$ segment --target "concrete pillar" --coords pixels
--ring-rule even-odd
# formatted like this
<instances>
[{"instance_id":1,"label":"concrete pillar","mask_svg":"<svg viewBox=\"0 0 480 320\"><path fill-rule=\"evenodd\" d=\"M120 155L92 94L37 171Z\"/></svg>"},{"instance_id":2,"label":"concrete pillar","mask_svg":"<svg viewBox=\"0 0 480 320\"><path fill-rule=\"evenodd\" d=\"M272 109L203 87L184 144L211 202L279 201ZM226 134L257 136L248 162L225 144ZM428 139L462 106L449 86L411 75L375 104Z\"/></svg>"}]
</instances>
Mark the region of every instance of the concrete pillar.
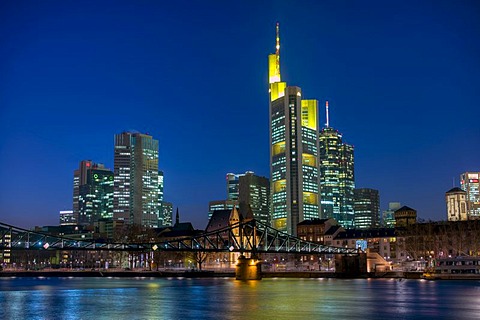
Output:
<instances>
[{"instance_id":1,"label":"concrete pillar","mask_svg":"<svg viewBox=\"0 0 480 320\"><path fill-rule=\"evenodd\" d=\"M335 257L335 272L338 277L361 277L366 275L367 269L367 258L365 253L359 253L354 255L336 254Z\"/></svg>"},{"instance_id":2,"label":"concrete pillar","mask_svg":"<svg viewBox=\"0 0 480 320\"><path fill-rule=\"evenodd\" d=\"M261 275L261 263L258 259L252 258L246 258L245 256L241 255L238 260L236 267L236 280L261 280L262 276Z\"/></svg>"}]
</instances>

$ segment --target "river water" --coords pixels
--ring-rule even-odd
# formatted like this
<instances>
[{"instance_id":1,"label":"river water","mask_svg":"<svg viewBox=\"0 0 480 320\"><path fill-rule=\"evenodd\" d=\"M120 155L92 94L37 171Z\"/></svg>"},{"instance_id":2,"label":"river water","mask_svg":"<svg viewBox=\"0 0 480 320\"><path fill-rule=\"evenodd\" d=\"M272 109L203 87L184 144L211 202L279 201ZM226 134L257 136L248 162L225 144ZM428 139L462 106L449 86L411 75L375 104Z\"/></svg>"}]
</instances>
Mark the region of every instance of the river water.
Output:
<instances>
[{"instance_id":1,"label":"river water","mask_svg":"<svg viewBox=\"0 0 480 320\"><path fill-rule=\"evenodd\" d=\"M376 319L480 319L480 281L437 281L377 279L265 279L259 281L240 282L229 278L204 279L167 278L0 278L0 319L190 319Z\"/></svg>"}]
</instances>

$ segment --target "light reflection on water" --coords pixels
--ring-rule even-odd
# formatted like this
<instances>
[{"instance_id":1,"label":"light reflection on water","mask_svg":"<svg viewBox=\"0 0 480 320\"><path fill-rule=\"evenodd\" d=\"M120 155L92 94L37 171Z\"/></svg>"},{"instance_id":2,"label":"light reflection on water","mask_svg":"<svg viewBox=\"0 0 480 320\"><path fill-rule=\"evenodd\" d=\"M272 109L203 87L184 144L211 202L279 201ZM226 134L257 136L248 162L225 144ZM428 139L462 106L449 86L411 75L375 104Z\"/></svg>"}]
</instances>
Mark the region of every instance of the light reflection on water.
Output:
<instances>
[{"instance_id":1,"label":"light reflection on water","mask_svg":"<svg viewBox=\"0 0 480 320\"><path fill-rule=\"evenodd\" d=\"M438 281L375 279L265 279L261 281L242 282L231 279L197 279L115 278L0 278L0 319L208 319L406 319L478 319L480 315L480 281Z\"/></svg>"}]
</instances>

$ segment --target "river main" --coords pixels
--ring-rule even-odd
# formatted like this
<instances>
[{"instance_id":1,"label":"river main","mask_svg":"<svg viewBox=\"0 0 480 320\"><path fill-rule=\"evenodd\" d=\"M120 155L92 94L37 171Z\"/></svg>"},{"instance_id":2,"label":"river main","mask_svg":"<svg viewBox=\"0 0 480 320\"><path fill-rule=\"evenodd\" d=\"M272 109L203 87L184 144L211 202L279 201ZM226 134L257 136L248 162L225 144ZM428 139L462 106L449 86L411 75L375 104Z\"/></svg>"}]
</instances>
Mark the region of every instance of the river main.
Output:
<instances>
[{"instance_id":1,"label":"river main","mask_svg":"<svg viewBox=\"0 0 480 320\"><path fill-rule=\"evenodd\" d=\"M181 278L51 278L0 278L0 319L174 319L480 319L480 281L440 281L373 279L265 279L261 281L243 282L225 278L191 279Z\"/></svg>"}]
</instances>

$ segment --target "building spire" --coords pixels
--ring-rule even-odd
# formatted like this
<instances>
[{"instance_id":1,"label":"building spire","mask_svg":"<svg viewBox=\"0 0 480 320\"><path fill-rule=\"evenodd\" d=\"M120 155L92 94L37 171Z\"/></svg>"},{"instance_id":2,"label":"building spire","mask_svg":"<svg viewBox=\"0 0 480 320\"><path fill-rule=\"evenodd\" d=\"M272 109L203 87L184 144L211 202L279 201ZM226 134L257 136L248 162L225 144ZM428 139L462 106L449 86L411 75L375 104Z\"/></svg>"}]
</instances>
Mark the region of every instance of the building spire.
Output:
<instances>
[{"instance_id":1,"label":"building spire","mask_svg":"<svg viewBox=\"0 0 480 320\"><path fill-rule=\"evenodd\" d=\"M276 25L276 54L275 52L276 58L276 76L277 74L280 80L280 41L279 26L279 22L277 22Z\"/></svg>"},{"instance_id":2,"label":"building spire","mask_svg":"<svg viewBox=\"0 0 480 320\"><path fill-rule=\"evenodd\" d=\"M328 101L326 101L326 126L328 129L329 125L329 108Z\"/></svg>"}]
</instances>

